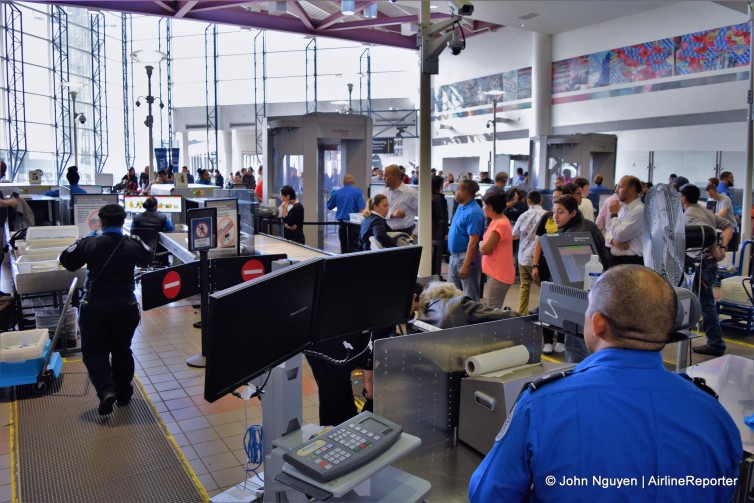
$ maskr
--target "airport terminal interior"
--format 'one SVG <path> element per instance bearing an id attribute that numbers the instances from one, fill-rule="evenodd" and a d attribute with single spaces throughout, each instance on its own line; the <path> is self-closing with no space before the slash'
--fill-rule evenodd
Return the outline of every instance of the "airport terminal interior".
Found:
<path id="1" fill-rule="evenodd" d="M 754 295 L 752 291 L 754 161 L 752 120 L 752 14 L 746 1 L 218 0 L 11 0 L 0 4 L 0 217 L 3 249 L 0 271 L 0 503 L 65 502 L 468 501 L 471 476 L 508 430 L 519 394 L 563 377 L 588 356 L 585 321 L 590 290 L 608 265 L 644 264 L 675 288 L 678 315 L 661 354 L 664 369 L 703 379 L 733 420 L 744 450 L 733 501 L 754 502 Z M 98 360 L 98 334 L 128 334 L 137 302 L 141 317 L 130 344 L 134 362 L 133 390 L 117 380 L 130 366 L 121 346 Z"/>

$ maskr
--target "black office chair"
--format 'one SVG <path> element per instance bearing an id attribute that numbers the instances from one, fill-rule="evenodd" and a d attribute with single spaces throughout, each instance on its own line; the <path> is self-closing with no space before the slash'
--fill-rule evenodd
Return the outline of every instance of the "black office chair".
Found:
<path id="1" fill-rule="evenodd" d="M 157 252 L 159 241 L 159 232 L 153 229 L 141 228 L 132 228 L 130 232 L 131 236 L 138 236 L 152 251 L 152 260 L 148 270 L 167 267 L 169 264 L 167 257 L 170 253 L 166 251 Z"/>

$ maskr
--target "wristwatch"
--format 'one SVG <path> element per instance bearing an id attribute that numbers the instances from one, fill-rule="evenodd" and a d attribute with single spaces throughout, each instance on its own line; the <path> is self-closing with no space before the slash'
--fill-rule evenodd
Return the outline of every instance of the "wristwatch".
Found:
<path id="1" fill-rule="evenodd" d="M 537 264 L 533 264 L 532 267 L 532 269 L 537 268 L 539 268 L 539 265 Z"/>
<path id="2" fill-rule="evenodd" d="M 617 218 L 618 216 L 618 214 L 616 213 L 612 213 L 611 216 L 611 218 Z"/>
<path id="3" fill-rule="evenodd" d="M 727 246 L 725 245 L 720 245 L 719 248 L 720 248 L 727 251 Z"/>

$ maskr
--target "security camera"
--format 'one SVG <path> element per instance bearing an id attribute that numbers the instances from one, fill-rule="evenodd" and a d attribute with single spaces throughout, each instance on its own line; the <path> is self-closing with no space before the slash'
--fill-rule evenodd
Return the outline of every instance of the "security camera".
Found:
<path id="1" fill-rule="evenodd" d="M 165 106 L 163 102 L 161 101 L 160 100 L 159 107 L 160 109 L 164 109 Z"/>
<path id="2" fill-rule="evenodd" d="M 83 114 L 79 114 L 78 119 L 79 121 L 82 125 L 85 124 L 86 120 L 86 118 Z"/>
<path id="3" fill-rule="evenodd" d="M 465 48 L 465 41 L 459 39 L 455 30 L 452 34 L 451 39 L 447 42 L 447 46 L 450 50 L 452 54 L 456 56 L 460 54 Z"/>
<path id="4" fill-rule="evenodd" d="M 463 16 L 471 16 L 474 11 L 474 6 L 470 0 L 448 0 L 448 3 L 452 10 L 456 11 L 458 15 Z"/>
<path id="5" fill-rule="evenodd" d="M 135 103 L 136 106 L 139 107 L 140 107 L 141 104 L 139 100 L 138 99 Z"/>

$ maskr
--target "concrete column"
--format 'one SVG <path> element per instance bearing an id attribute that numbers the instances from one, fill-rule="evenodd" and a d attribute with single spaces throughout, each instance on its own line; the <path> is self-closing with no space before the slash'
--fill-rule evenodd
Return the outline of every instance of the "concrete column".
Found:
<path id="1" fill-rule="evenodd" d="M 227 178 L 229 173 L 232 175 L 236 171 L 240 171 L 240 165 L 233 165 L 232 142 L 233 130 L 223 130 L 221 132 L 223 148 L 223 156 L 219 161 L 218 166 L 222 175 Z"/>
<path id="2" fill-rule="evenodd" d="M 191 160 L 189 150 L 189 135 L 188 131 L 180 131 L 182 132 L 176 133 L 176 135 L 180 134 L 180 146 L 181 150 L 180 154 L 181 166 L 185 165 L 189 167 L 189 171 L 192 172 L 191 164 Z"/>
<path id="3" fill-rule="evenodd" d="M 532 127 L 530 131 L 530 136 L 538 136 L 551 134 L 552 125 L 551 120 L 551 95 L 552 39 L 550 35 L 533 32 L 532 37 L 533 41 L 532 68 L 532 109 L 533 113 Z"/>

